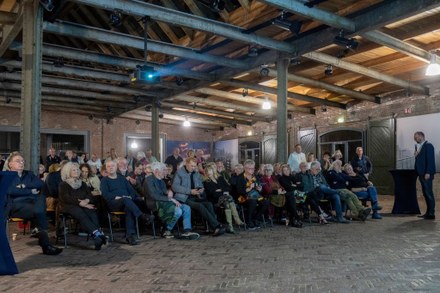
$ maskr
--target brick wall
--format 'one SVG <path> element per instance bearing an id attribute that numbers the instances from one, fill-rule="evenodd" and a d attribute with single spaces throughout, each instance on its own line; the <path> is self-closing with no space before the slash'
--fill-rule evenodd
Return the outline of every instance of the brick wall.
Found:
<path id="1" fill-rule="evenodd" d="M 90 135 L 90 153 L 96 153 L 101 157 L 110 150 L 113 146 L 118 154 L 124 154 L 124 134 L 142 134 L 151 135 L 151 122 L 141 121 L 139 125 L 135 123 L 135 120 L 123 118 L 116 118 L 108 125 L 104 119 L 96 119 L 90 120 L 87 115 L 81 115 L 65 113 L 60 114 L 50 111 L 42 111 L 41 120 L 41 128 L 71 130 L 89 131 Z M 195 128 L 186 128 L 180 125 L 160 124 L 160 133 L 166 135 L 167 139 L 174 140 L 213 141 L 213 132 Z M 13 108 L 0 107 L 0 126 L 20 126 L 20 113 L 19 109 Z"/>

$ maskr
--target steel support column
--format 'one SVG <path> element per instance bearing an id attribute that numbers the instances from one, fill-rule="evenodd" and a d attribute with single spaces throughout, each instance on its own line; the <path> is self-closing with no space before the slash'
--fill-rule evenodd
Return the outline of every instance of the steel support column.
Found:
<path id="1" fill-rule="evenodd" d="M 277 150 L 276 154 L 277 162 L 287 162 L 287 81 L 288 83 L 287 75 L 289 63 L 289 59 L 282 59 L 277 62 L 277 128 L 277 144 L 276 148 Z"/>
<path id="2" fill-rule="evenodd" d="M 158 104 L 156 100 L 155 99 L 152 105 L 151 120 L 151 147 L 153 155 L 154 156 L 160 160 L 158 161 L 162 161 L 161 155 L 163 156 L 164 154 L 160 154 L 160 143 L 159 122 L 159 109 Z"/>
<path id="3" fill-rule="evenodd" d="M 42 71 L 41 67 L 42 55 L 42 33 L 43 11 L 38 1 L 25 1 L 23 4 L 23 47 L 22 54 L 23 58 L 22 73 L 21 112 L 21 120 L 20 149 L 26 162 L 26 169 L 32 170 L 37 175 L 40 161 L 40 127 L 41 105 L 41 79 Z"/>

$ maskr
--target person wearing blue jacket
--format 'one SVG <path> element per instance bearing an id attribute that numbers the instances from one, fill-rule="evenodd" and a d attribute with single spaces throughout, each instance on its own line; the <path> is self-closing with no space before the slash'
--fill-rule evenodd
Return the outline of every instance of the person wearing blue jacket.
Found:
<path id="1" fill-rule="evenodd" d="M 49 255 L 57 255 L 61 253 L 62 249 L 52 246 L 49 241 L 48 232 L 48 224 L 46 216 L 46 196 L 41 192 L 44 185 L 43 181 L 41 180 L 30 171 L 24 169 L 24 160 L 22 156 L 19 152 L 12 152 L 6 163 L 10 171 L 16 172 L 16 175 L 8 189 L 7 195 L 8 193 L 9 216 L 20 218 L 27 220 L 35 219 L 38 230 L 38 234 L 39 244 L 42 248 L 44 254 Z"/>
<path id="2" fill-rule="evenodd" d="M 429 142 L 425 140 L 425 136 L 423 132 L 419 131 L 414 133 L 414 139 L 416 143 L 415 148 L 415 170 L 419 178 L 422 188 L 423 195 L 425 199 L 427 207 L 427 210 L 425 214 L 418 217 L 420 217 L 429 220 L 435 219 L 435 200 L 433 192 L 433 182 L 435 171 L 435 153 L 433 145 Z"/>

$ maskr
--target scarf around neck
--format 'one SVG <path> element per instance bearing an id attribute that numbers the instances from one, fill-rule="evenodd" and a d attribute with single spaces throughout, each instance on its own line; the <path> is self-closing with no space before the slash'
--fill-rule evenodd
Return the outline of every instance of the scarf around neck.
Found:
<path id="1" fill-rule="evenodd" d="M 82 184 L 82 180 L 78 178 L 69 178 L 64 181 L 69 184 L 74 190 L 75 188 L 75 190 L 80 188 Z"/>

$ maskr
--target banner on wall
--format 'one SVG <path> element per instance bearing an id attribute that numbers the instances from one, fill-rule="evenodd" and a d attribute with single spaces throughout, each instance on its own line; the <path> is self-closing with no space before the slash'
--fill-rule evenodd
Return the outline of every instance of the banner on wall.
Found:
<path id="1" fill-rule="evenodd" d="M 215 142 L 214 149 L 214 158 L 217 159 L 221 159 L 224 163 L 226 170 L 231 171 L 233 167 L 237 164 L 238 164 L 238 139 L 235 139 L 231 140 L 221 141 Z"/>
<path id="2" fill-rule="evenodd" d="M 211 142 L 207 142 L 179 141 L 167 140 L 166 145 L 166 151 L 167 155 L 165 158 L 171 155 L 172 155 L 172 153 L 175 148 L 179 148 L 180 152 L 180 156 L 186 159 L 188 150 L 192 150 L 195 152 L 200 149 L 203 150 L 204 154 L 203 156 L 206 161 L 209 161 L 211 158 Z"/>

